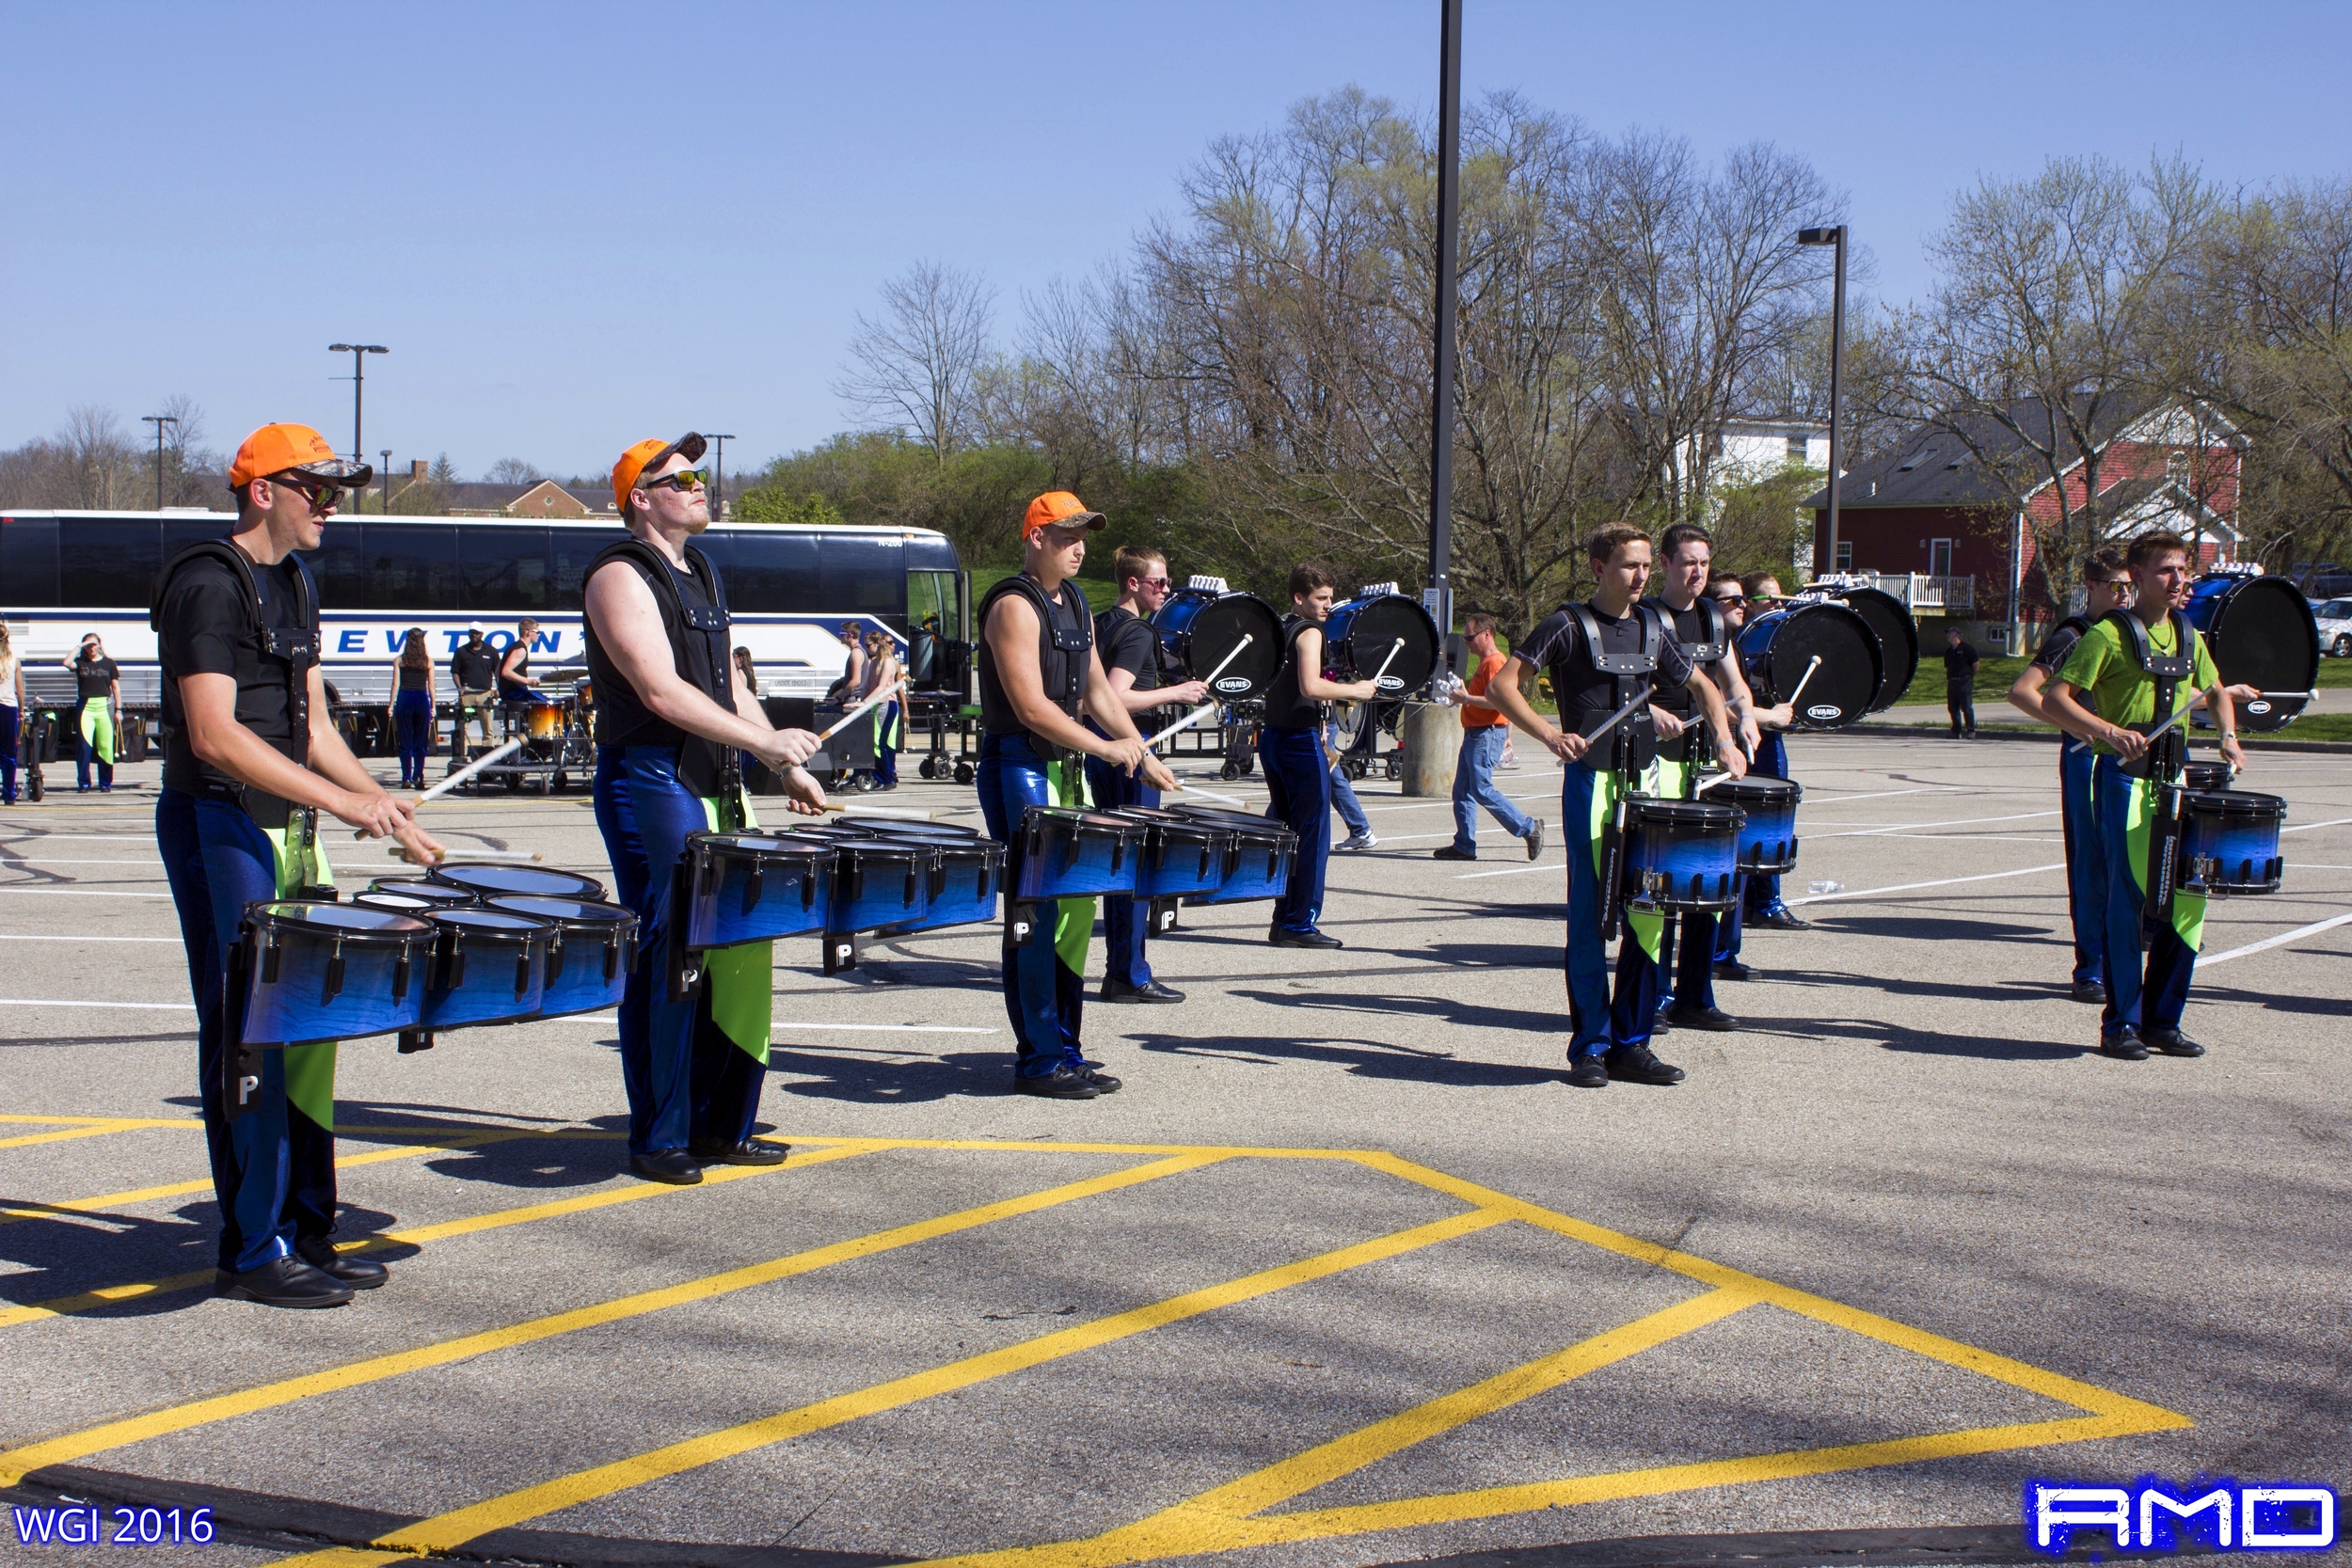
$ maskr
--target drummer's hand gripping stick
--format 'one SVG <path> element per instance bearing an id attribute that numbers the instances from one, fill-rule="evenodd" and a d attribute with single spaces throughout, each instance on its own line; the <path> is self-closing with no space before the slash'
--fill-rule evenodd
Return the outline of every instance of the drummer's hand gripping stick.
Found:
<path id="1" fill-rule="evenodd" d="M 1394 641 L 1391 650 L 1372 679 L 1376 689 L 1380 681 L 1385 675 L 1390 666 L 1406 644 L 1406 640 L 1400 636 Z"/>
<path id="2" fill-rule="evenodd" d="M 817 737 L 820 743 L 841 731 L 860 717 L 883 702 L 893 699 L 904 689 L 906 682 L 900 681 L 876 694 L 843 715 L 841 719 L 819 733 Z"/>

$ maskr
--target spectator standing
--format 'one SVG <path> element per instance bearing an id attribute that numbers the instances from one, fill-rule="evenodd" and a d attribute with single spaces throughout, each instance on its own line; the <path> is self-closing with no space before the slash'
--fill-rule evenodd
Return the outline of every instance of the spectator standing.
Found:
<path id="1" fill-rule="evenodd" d="M 485 749 L 491 742 L 488 712 L 497 681 L 498 656 L 485 640 L 483 627 L 478 622 L 468 628 L 467 641 L 452 656 L 452 672 L 457 709 L 453 727 L 452 769 L 463 765 L 467 758 L 466 728 L 469 721 L 477 724 Z"/>
<path id="2" fill-rule="evenodd" d="M 738 646 L 732 651 L 737 673 L 744 689 L 750 692 L 755 698 L 760 695 L 760 687 L 751 651 L 747 646 Z"/>
<path id="3" fill-rule="evenodd" d="M 120 701 L 119 667 L 104 655 L 102 640 L 95 634 L 87 634 L 76 657 L 61 662 L 76 678 L 77 793 L 89 792 L 91 766 L 95 760 L 101 792 L 112 792 L 115 753 L 116 721 Z"/>
<path id="4" fill-rule="evenodd" d="M 1452 793 L 1456 833 L 1452 843 L 1434 851 L 1433 859 L 1475 861 L 1477 808 L 1484 806 L 1511 835 L 1523 841 L 1530 861 L 1540 857 L 1544 843 L 1543 822 L 1523 813 L 1495 786 L 1492 776 L 1510 725 L 1507 717 L 1485 696 L 1490 682 L 1508 663 L 1497 646 L 1494 618 L 1482 612 L 1465 617 L 1466 643 L 1478 661 L 1461 699 L 1463 734 Z"/>
<path id="5" fill-rule="evenodd" d="M 1941 656 L 1946 670 L 1947 711 L 1950 717 L 1952 738 L 1973 739 L 1976 727 L 1973 695 L 1975 676 L 1979 660 L 1979 654 L 1964 638 L 1962 628 L 1957 625 L 1948 625 L 1946 629 L 1947 644 Z"/>
<path id="6" fill-rule="evenodd" d="M 7 626 L 0 625 L 0 803 L 14 805 L 18 799 L 17 768 L 18 763 L 18 738 L 25 704 L 22 661 L 13 652 Z"/>
<path id="7" fill-rule="evenodd" d="M 436 686 L 434 665 L 422 627 L 408 628 L 396 662 L 391 714 L 404 787 L 424 788 L 425 759 L 431 748 L 435 714 Z"/>
<path id="8" fill-rule="evenodd" d="M 888 792 L 898 786 L 896 759 L 900 740 L 901 702 L 895 695 L 876 710 L 869 720 L 873 725 L 875 764 L 869 787 Z M 857 700 L 861 702 L 896 687 L 901 681 L 903 668 L 896 655 L 895 641 L 889 632 L 878 629 L 866 633 L 865 671 Z"/>

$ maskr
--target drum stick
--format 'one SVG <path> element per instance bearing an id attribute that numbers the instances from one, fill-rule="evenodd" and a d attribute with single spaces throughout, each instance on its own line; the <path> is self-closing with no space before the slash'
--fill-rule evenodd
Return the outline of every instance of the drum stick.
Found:
<path id="1" fill-rule="evenodd" d="M 1201 705 L 1147 739 L 1145 743 L 1148 750 L 1216 711 L 1218 704 L 1212 702 Z M 1212 683 L 1254 639 L 1254 634 L 1246 634 L 1204 680 L 1203 684 Z"/>
<path id="2" fill-rule="evenodd" d="M 392 858 L 415 864 L 438 864 L 450 860 L 469 862 L 537 863 L 545 861 L 543 853 L 536 851 L 508 851 L 470 848 L 445 857 L 445 862 L 430 862 L 421 860 L 409 853 L 405 846 L 394 845 L 388 847 L 388 853 Z"/>
<path id="3" fill-rule="evenodd" d="M 1792 709 L 1800 697 L 1804 688 L 1822 660 L 1820 656 L 1813 656 L 1805 673 L 1801 678 L 1788 701 Z"/>
<path id="4" fill-rule="evenodd" d="M 817 737 L 820 743 L 837 733 L 869 710 L 898 694 L 905 687 L 903 680 L 878 693 L 847 713 L 837 721 L 819 733 Z"/>
<path id="5" fill-rule="evenodd" d="M 1397 655 L 1405 645 L 1406 640 L 1401 637 L 1395 640 L 1390 652 L 1373 678 L 1373 684 L 1377 688 L 1379 682 Z"/>
<path id="6" fill-rule="evenodd" d="M 1245 634 L 1244 636 L 1203 681 L 1204 685 L 1213 683 L 1244 649 L 1250 645 L 1254 641 L 1254 634 Z"/>
<path id="7" fill-rule="evenodd" d="M 485 754 L 421 795 L 413 804 L 419 807 L 434 800 L 460 785 L 489 766 L 522 747 L 528 737 L 519 737 L 504 743 Z M 354 830 L 354 839 L 362 839 L 373 836 L 364 830 Z"/>
<path id="8" fill-rule="evenodd" d="M 1584 736 L 1587 740 L 1595 739 L 1610 731 L 1631 713 L 1649 701 L 1654 694 L 1653 690 L 1645 686 L 1642 691 L 1601 722 L 1598 726 Z"/>
<path id="9" fill-rule="evenodd" d="M 1201 799 L 1236 808 L 1247 809 L 1248 803 L 1242 799 L 1203 789 L 1192 788 L 1179 783 L 1176 787 L 1178 792 L 1197 795 Z"/>

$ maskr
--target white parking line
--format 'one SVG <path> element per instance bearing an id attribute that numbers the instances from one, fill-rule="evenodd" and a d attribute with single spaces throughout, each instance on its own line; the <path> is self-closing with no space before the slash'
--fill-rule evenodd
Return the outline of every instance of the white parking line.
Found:
<path id="1" fill-rule="evenodd" d="M 2281 829 L 2281 832 L 2295 832 L 2312 831 L 2352 823 L 2352 817 L 2328 820 Z"/>
<path id="2" fill-rule="evenodd" d="M 174 1010 L 196 1011 L 196 1005 L 62 999 L 15 999 L 0 998 L 0 1006 L 40 1006 L 77 1008 L 103 1008 L 112 1010 Z"/>
<path id="3" fill-rule="evenodd" d="M 168 892 L 123 892 L 102 890 L 25 887 L 22 886 L 0 885 L 0 894 L 37 896 L 81 896 L 168 899 L 172 896 Z"/>
<path id="4" fill-rule="evenodd" d="M 1933 822 L 1896 824 L 1828 833 L 1800 835 L 1809 841 L 1854 836 L 1888 835 L 1925 830 L 2033 819 L 2062 815 L 2058 809 L 2031 813 Z"/>
<path id="5" fill-rule="evenodd" d="M 2066 863 L 2061 862 L 1997 873 L 1984 874 L 1874 888 L 1808 895 L 1786 901 L 1792 906 L 1838 899 L 1850 899 L 1920 889 L 2004 879 L 2064 869 Z"/>
<path id="6" fill-rule="evenodd" d="M 2198 967 L 2201 970 L 2218 962 L 2226 961 L 2295 942 L 2352 922 L 2352 912 L 2346 912 L 2276 936 L 2199 959 Z"/>
<path id="7" fill-rule="evenodd" d="M 182 945 L 181 938 L 172 937 L 52 935 L 35 934 L 0 933 L 0 942 L 8 940 L 84 942 L 156 942 Z"/>

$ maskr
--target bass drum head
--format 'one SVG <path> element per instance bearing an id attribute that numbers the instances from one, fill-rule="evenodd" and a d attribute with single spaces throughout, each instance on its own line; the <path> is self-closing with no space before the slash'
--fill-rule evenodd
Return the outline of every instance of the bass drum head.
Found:
<path id="1" fill-rule="evenodd" d="M 1281 620 L 1267 603 L 1243 592 L 1214 596 L 1201 591 L 1179 592 L 1152 620 L 1153 629 L 1192 679 L 1203 679 L 1216 670 L 1213 696 L 1226 703 L 1262 698 L 1279 672 L 1282 651 Z M 1250 642 L 1234 655 L 1246 636 Z"/>
<path id="2" fill-rule="evenodd" d="M 1892 706 L 1907 689 L 1916 672 L 1919 655 L 1916 625 L 1911 613 L 1899 599 L 1876 588 L 1855 587 L 1836 591 L 1838 597 L 1859 614 L 1880 640 L 1882 654 L 1882 672 L 1878 691 L 1867 709 L 1875 713 Z"/>
<path id="3" fill-rule="evenodd" d="M 1334 623 L 1343 610 L 1349 615 L 1343 630 L 1334 632 L 1327 622 L 1327 637 L 1345 639 L 1348 662 L 1357 679 L 1371 679 L 1378 672 L 1381 696 L 1391 699 L 1423 687 L 1435 670 L 1440 648 L 1435 628 L 1426 611 L 1415 601 L 1397 594 L 1384 594 L 1352 603 L 1334 612 Z"/>
<path id="4" fill-rule="evenodd" d="M 2217 576 L 2197 580 L 2185 613 L 2208 642 L 2217 670 L 2225 685 L 2246 684 L 2268 693 L 2307 692 L 2315 687 L 2320 657 L 2315 617 L 2303 594 L 2283 578 Z M 2234 706 L 2240 729 L 2265 733 L 2280 729 L 2305 709 L 2306 698 L 2274 696 L 2237 702 Z"/>
<path id="5" fill-rule="evenodd" d="M 1832 729 L 1853 723 L 1869 711 L 1883 682 L 1880 638 L 1859 612 L 1840 602 L 1823 600 L 1770 612 L 1750 623 L 1738 641 L 1743 667 L 1761 705 L 1776 705 L 1803 688 L 1796 721 L 1801 728 Z M 1817 656 L 1821 661 L 1807 679 L 1806 673 Z"/>

